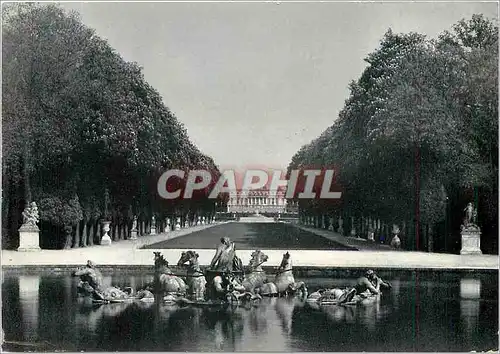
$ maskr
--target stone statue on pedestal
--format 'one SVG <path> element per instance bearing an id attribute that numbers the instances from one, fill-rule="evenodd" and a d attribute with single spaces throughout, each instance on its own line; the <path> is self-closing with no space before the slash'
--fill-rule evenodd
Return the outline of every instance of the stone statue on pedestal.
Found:
<path id="1" fill-rule="evenodd" d="M 343 227 L 343 220 L 341 216 L 339 216 L 338 222 L 339 226 L 337 232 L 342 235 L 343 235 L 344 232 Z"/>
<path id="2" fill-rule="evenodd" d="M 329 220 L 329 225 L 328 229 L 329 231 L 333 231 L 334 230 L 333 225 L 333 217 L 330 217 Z"/>
<path id="3" fill-rule="evenodd" d="M 137 239 L 138 229 L 137 231 L 138 220 L 137 215 L 134 215 L 133 219 L 131 232 L 130 239 L 131 240 L 135 240 Z"/>
<path id="4" fill-rule="evenodd" d="M 137 216 L 135 216 L 133 217 L 132 230 L 138 231 L 137 230 Z"/>
<path id="5" fill-rule="evenodd" d="M 153 214 L 151 221 L 151 226 L 150 235 L 156 235 L 156 222 L 155 217 Z"/>
<path id="6" fill-rule="evenodd" d="M 399 237 L 400 229 L 396 224 L 393 224 L 392 232 L 393 236 L 392 240 L 391 240 L 390 244 L 392 248 L 399 249 L 401 246 L 401 241 Z"/>
<path id="7" fill-rule="evenodd" d="M 37 225 L 39 221 L 39 217 L 38 210 L 37 206 L 35 202 L 31 202 L 24 210 L 22 213 L 23 220 L 23 224 L 19 229 L 19 244 L 18 251 L 40 251 L 39 242 L 39 229 Z"/>
<path id="8" fill-rule="evenodd" d="M 465 212 L 465 216 L 463 224 L 461 226 L 461 230 L 462 248 L 459 254 L 482 254 L 480 247 L 480 241 L 481 231 L 477 224 L 477 210 L 473 207 L 472 203 L 469 202 L 464 210 Z"/>
<path id="9" fill-rule="evenodd" d="M 165 226 L 164 231 L 165 233 L 171 231 L 170 223 L 170 219 L 167 217 L 165 220 Z"/>
<path id="10" fill-rule="evenodd" d="M 372 226 L 370 225 L 368 228 L 367 240 L 374 242 L 375 241 L 374 236 L 374 230 Z"/>

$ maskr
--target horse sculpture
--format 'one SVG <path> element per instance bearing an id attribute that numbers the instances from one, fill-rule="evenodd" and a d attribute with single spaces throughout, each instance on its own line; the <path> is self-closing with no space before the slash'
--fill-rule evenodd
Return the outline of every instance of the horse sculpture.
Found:
<path id="1" fill-rule="evenodd" d="M 268 260 L 268 256 L 260 250 L 256 250 L 251 254 L 251 258 L 249 264 L 250 271 L 249 274 L 246 274 L 243 280 L 242 285 L 248 293 L 249 292 L 254 293 L 259 292 L 261 287 L 267 282 L 267 276 L 265 272 L 262 268 L 262 264 Z"/>
<path id="2" fill-rule="evenodd" d="M 183 279 L 179 277 L 174 275 L 172 271 L 168 267 L 168 262 L 163 256 L 160 252 L 154 252 L 154 262 L 155 266 L 154 277 L 154 283 L 153 288 L 155 293 L 162 295 L 180 295 L 182 296 L 186 294 L 187 288 L 186 284 Z"/>
<path id="3" fill-rule="evenodd" d="M 296 282 L 293 273 L 293 268 L 290 254 L 287 251 L 283 256 L 282 261 L 275 276 L 274 282 L 265 283 L 262 287 L 260 293 L 266 296 L 278 295 L 279 296 L 284 295 L 286 296 L 290 294 L 300 294 L 304 297 L 308 296 L 307 295 L 307 288 L 304 282 Z"/>
<path id="4" fill-rule="evenodd" d="M 198 260 L 199 255 L 194 251 L 190 250 L 186 252 L 182 252 L 181 256 L 177 264 L 179 266 L 183 266 L 187 263 L 187 285 L 189 289 L 189 295 L 196 301 L 204 301 L 205 299 L 206 286 L 207 282 L 205 278 L 204 274 L 200 267 Z"/>

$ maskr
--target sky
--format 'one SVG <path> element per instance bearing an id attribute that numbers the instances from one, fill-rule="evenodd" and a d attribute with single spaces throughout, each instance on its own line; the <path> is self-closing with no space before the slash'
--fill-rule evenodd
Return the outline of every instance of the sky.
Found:
<path id="1" fill-rule="evenodd" d="M 481 13 L 490 18 L 497 18 L 497 4 L 484 2 L 370 3 L 311 2 L 307 3 L 221 2 L 105 3 L 62 3 L 63 8 L 79 12 L 83 22 L 108 42 L 125 60 L 136 62 L 142 66 L 146 81 L 159 91 L 165 103 L 187 129 L 190 138 L 202 152 L 212 157 L 220 167 L 241 169 L 247 166 L 264 166 L 270 168 L 286 168 L 292 157 L 303 145 L 311 142 L 335 121 L 349 94 L 348 83 L 359 78 L 366 65 L 363 59 L 377 48 L 385 32 L 390 28 L 395 32 L 419 32 L 433 38 L 463 18 L 469 18 L 475 13 Z"/>

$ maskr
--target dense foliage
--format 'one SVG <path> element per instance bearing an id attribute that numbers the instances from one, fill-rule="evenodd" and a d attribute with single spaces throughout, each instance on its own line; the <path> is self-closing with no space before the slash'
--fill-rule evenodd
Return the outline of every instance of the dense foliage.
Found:
<path id="1" fill-rule="evenodd" d="M 462 220 L 465 204 L 471 200 L 479 208 L 479 223 L 483 230 L 482 244 L 488 251 L 497 252 L 498 220 L 498 27 L 480 15 L 475 15 L 469 20 L 463 20 L 456 24 L 451 32 L 445 32 L 435 40 L 416 33 L 396 34 L 389 30 L 383 38 L 378 49 L 366 58 L 368 65 L 358 80 L 350 85 L 350 95 L 336 122 L 318 138 L 300 149 L 292 159 L 288 170 L 310 164 L 323 165 L 334 164 L 339 167 L 341 183 L 344 189 L 342 204 L 336 211 L 350 217 L 367 217 L 406 226 L 404 243 L 407 249 L 430 249 L 433 240 L 437 251 L 458 251 L 460 242 L 459 226 Z M 325 207 L 318 209 L 318 201 L 302 202 L 302 210 L 309 215 L 327 213 Z"/>
<path id="2" fill-rule="evenodd" d="M 102 39 L 96 36 L 93 30 L 83 25 L 76 14 L 66 12 L 57 6 L 26 3 L 3 6 L 3 103 L 2 107 L 3 157 L 3 245 L 15 247 L 21 212 L 28 201 L 39 201 L 42 224 L 42 238 L 52 237 L 59 229 L 65 236 L 55 244 L 66 247 L 84 245 L 78 240 L 70 240 L 74 228 L 82 219 L 96 221 L 104 218 L 126 224 L 134 214 L 148 221 L 154 214 L 158 220 L 168 214 L 183 215 L 199 210 L 212 211 L 215 204 L 204 196 L 188 202 L 179 200 L 170 201 L 160 200 L 157 195 L 157 179 L 165 169 L 174 168 L 187 169 L 198 168 L 211 170 L 216 179 L 219 173 L 214 161 L 200 152 L 190 141 L 185 128 L 164 104 L 159 93 L 146 82 L 137 63 L 126 62 Z"/>

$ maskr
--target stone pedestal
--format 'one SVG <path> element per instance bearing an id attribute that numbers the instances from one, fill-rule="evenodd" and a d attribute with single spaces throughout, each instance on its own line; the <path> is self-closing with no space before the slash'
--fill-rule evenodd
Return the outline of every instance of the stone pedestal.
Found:
<path id="1" fill-rule="evenodd" d="M 205 217 L 202 217 L 201 225 L 205 225 Z"/>
<path id="2" fill-rule="evenodd" d="M 201 223 L 200 216 L 198 216 L 196 222 L 196 224 L 194 225 L 199 226 Z"/>
<path id="3" fill-rule="evenodd" d="M 165 221 L 165 225 L 164 232 L 166 233 L 170 231 L 171 231 L 170 226 L 170 219 L 167 218 Z"/>
<path id="4" fill-rule="evenodd" d="M 480 238 L 481 232 L 479 227 L 475 226 L 470 226 L 462 229 L 461 233 L 462 245 L 461 249 L 460 254 L 464 255 L 471 254 L 478 254 L 478 255 L 482 254 L 480 247 Z"/>
<path id="5" fill-rule="evenodd" d="M 105 221 L 101 224 L 103 224 L 103 228 L 104 234 L 102 238 L 101 237 L 100 245 L 111 245 L 112 241 L 108 233 L 110 230 L 110 226 L 111 222 L 109 221 Z"/>
<path id="6" fill-rule="evenodd" d="M 181 228 L 180 222 L 181 222 L 180 218 L 177 218 L 175 228 L 175 230 L 180 230 Z"/>
<path id="7" fill-rule="evenodd" d="M 131 231 L 131 235 L 130 240 L 137 240 L 137 233 L 138 235 L 137 229 L 132 229 Z"/>
<path id="8" fill-rule="evenodd" d="M 36 225 L 24 224 L 19 229 L 20 240 L 19 245 L 17 251 L 23 252 L 36 251 L 40 251 L 41 249 L 39 246 L 39 234 L 40 230 Z"/>

